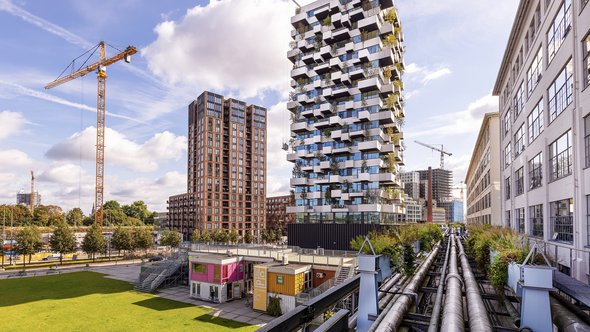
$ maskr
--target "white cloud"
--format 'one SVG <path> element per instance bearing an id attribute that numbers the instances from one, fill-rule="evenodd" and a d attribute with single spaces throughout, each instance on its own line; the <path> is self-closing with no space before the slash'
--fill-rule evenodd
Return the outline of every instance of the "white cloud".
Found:
<path id="1" fill-rule="evenodd" d="M 212 1 L 206 6 L 197 6 L 188 10 L 185 16 L 179 21 L 165 21 L 156 26 L 154 30 L 158 36 L 156 40 L 142 50 L 142 55 L 147 59 L 149 68 L 157 75 L 172 84 L 183 84 L 200 89 L 206 88 L 214 90 L 236 92 L 239 97 L 244 98 L 263 94 L 267 90 L 282 91 L 288 87 L 290 64 L 286 57 L 291 27 L 289 18 L 293 13 L 293 4 L 287 1 L 275 0 L 227 0 L 225 1 Z"/>
<path id="2" fill-rule="evenodd" d="M 411 138 L 425 136 L 454 136 L 469 133 L 474 133 L 479 131 L 484 114 L 498 111 L 498 98 L 490 94 L 480 98 L 468 105 L 467 109 L 457 112 L 434 116 L 421 122 L 419 129 L 415 130 L 411 128 L 405 131 L 405 136 Z"/>
<path id="3" fill-rule="evenodd" d="M 175 171 L 165 173 L 162 177 L 155 180 L 147 178 L 138 178 L 128 181 L 114 181 L 113 186 L 109 191 L 108 199 L 114 199 L 127 204 L 137 200 L 141 200 L 145 201 L 149 209 L 164 212 L 167 206 L 166 202 L 169 196 L 186 192 L 186 174 L 181 174 Z"/>
<path id="4" fill-rule="evenodd" d="M 425 85 L 432 81 L 439 79 L 452 73 L 449 67 L 445 66 L 440 66 L 436 69 L 433 69 L 426 66 L 420 66 L 415 63 L 409 63 L 405 68 L 405 72 L 407 75 L 407 79 L 413 81 L 418 81 Z"/>
<path id="5" fill-rule="evenodd" d="M 167 131 L 154 134 L 150 139 L 143 143 L 138 143 L 129 139 L 123 134 L 111 128 L 107 128 L 105 134 L 105 162 L 108 164 L 114 164 L 124 166 L 132 170 L 142 172 L 151 172 L 159 169 L 159 162 L 169 160 L 179 160 L 183 155 L 187 148 L 187 140 L 185 136 L 178 136 Z M 51 159 L 58 160 L 69 160 L 74 161 L 76 160 L 95 161 L 95 151 L 96 129 L 93 127 L 89 127 L 81 132 L 75 133 L 67 139 L 56 144 L 47 151 L 46 156 Z"/>
<path id="6" fill-rule="evenodd" d="M 7 150 L 0 150 L 0 160 L 2 161 L 0 164 L 0 170 L 4 170 L 6 171 L 25 168 L 33 164 L 33 162 L 30 158 L 26 153 L 19 150 L 13 149 Z"/>
<path id="7" fill-rule="evenodd" d="M 282 101 L 273 106 L 268 110 L 267 117 L 267 183 L 267 195 L 270 196 L 289 193 L 289 181 L 293 164 L 287 161 L 287 152 L 282 149 L 282 142 L 288 142 L 290 137 L 289 116 L 286 106 L 286 102 Z"/>
<path id="8" fill-rule="evenodd" d="M 21 127 L 27 122 L 24 117 L 21 113 L 17 112 L 7 111 L 0 111 L 0 139 L 3 139 L 15 134 L 17 134 L 21 131 Z"/>

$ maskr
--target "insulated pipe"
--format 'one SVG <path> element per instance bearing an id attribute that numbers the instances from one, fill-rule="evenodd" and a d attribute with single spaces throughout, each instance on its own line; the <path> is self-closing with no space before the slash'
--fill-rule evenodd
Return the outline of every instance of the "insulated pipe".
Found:
<path id="1" fill-rule="evenodd" d="M 388 332 L 396 331 L 410 307 L 414 298 L 413 296 L 404 295 L 399 297 L 397 301 L 386 311 L 384 310 L 379 317 L 383 316 L 382 320 L 378 323 L 373 324 L 373 325 L 369 331 Z M 408 285 L 404 288 L 403 292 L 407 294 L 416 293 L 423 281 L 430 267 L 437 255 L 440 247 L 438 243 L 422 264 L 417 272 L 413 276 Z"/>
<path id="2" fill-rule="evenodd" d="M 451 245 L 449 267 L 449 272 L 445 279 L 446 287 L 445 300 L 441 330 L 444 331 L 456 331 L 460 332 L 464 331 L 463 307 L 462 284 L 463 282 L 459 274 L 457 259 L 457 248 L 455 242 L 455 236 L 453 233 L 450 238 Z"/>
<path id="3" fill-rule="evenodd" d="M 465 285 L 465 289 L 467 304 L 470 332 L 492 332 L 492 327 L 479 290 L 478 284 L 472 272 L 463 247 L 460 241 L 457 241 L 459 249 L 459 256 L 461 259 L 461 265 L 463 274 L 463 278 Z"/>
<path id="4" fill-rule="evenodd" d="M 550 297 L 551 312 L 553 323 L 557 327 L 559 331 L 570 332 L 586 331 L 590 331 L 590 326 L 583 321 L 577 316 L 560 303 L 559 301 L 552 297 Z"/>
<path id="5" fill-rule="evenodd" d="M 502 296 L 503 298 L 502 300 L 503 304 L 515 325 L 515 326 L 519 327 L 520 325 L 520 315 L 511 302 L 504 296 Z"/>
<path id="6" fill-rule="evenodd" d="M 445 253 L 445 257 L 443 265 L 439 279 L 439 283 L 438 287 L 435 302 L 432 311 L 430 324 L 428 332 L 439 332 L 440 312 L 444 290 L 446 271 L 450 252 L 450 248 L 451 242 L 447 240 L 447 247 Z"/>
<path id="7" fill-rule="evenodd" d="M 384 296 L 379 302 L 380 313 L 372 325 L 369 331 L 374 331 L 384 318 L 385 314 L 384 313 L 389 311 L 401 295 L 401 289 L 405 289 L 410 282 L 411 281 L 408 277 L 404 275 L 400 280 L 401 286 L 397 289 L 397 294 L 393 294 L 389 293 Z M 418 268 L 421 268 L 425 262 L 425 260 L 419 264 Z"/>
<path id="8" fill-rule="evenodd" d="M 378 299 L 379 301 L 378 306 L 380 310 L 385 305 L 383 302 L 383 297 L 390 294 L 388 292 L 392 291 L 391 290 L 401 278 L 403 274 L 397 273 L 392 277 L 387 280 L 381 287 L 378 291 Z M 348 325 L 350 329 L 354 329 L 356 326 L 358 316 L 358 312 L 356 312 L 350 316 Z"/>
<path id="9" fill-rule="evenodd" d="M 590 318 L 587 313 L 582 310 L 578 307 L 574 305 L 568 300 L 558 293 L 556 292 L 551 292 L 550 295 L 557 300 L 562 305 L 574 314 L 582 321 L 587 324 L 590 324 Z"/>

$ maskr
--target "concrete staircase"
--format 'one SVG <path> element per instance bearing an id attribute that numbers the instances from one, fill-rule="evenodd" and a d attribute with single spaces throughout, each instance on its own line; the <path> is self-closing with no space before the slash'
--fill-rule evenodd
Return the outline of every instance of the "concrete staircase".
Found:
<path id="1" fill-rule="evenodd" d="M 342 266 L 341 266 L 338 273 L 336 277 L 336 280 L 334 284 L 335 286 L 340 284 L 344 282 L 347 279 L 352 277 L 354 273 L 354 269 L 353 266 L 349 265 L 344 265 Z"/>
<path id="2" fill-rule="evenodd" d="M 139 277 L 134 286 L 135 290 L 143 292 L 153 292 L 164 283 L 164 281 L 178 273 L 182 265 L 186 263 L 187 257 L 186 253 L 177 253 L 165 261 L 153 263 L 151 266 L 143 267 Z"/>

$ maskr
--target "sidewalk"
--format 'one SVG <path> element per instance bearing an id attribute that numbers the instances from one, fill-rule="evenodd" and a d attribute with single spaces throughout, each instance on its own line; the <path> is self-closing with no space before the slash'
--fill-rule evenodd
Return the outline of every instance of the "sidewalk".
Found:
<path id="1" fill-rule="evenodd" d="M 54 274 L 68 273 L 82 271 L 90 271 L 107 274 L 109 278 L 133 282 L 137 279 L 140 270 L 141 260 L 134 260 L 118 261 L 94 263 L 88 263 L 89 267 L 84 264 L 76 266 L 60 266 L 59 263 L 56 263 L 57 268 L 44 267 L 27 269 L 25 274 L 21 274 L 19 270 L 0 271 L 0 280 L 3 279 L 23 277 L 42 276 Z M 132 278 L 132 271 L 124 269 L 129 266 L 136 266 L 133 271 L 134 275 Z"/>

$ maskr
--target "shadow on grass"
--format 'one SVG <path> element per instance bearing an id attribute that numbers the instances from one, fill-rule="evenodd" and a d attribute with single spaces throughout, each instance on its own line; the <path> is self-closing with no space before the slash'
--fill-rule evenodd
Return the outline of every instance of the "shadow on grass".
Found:
<path id="1" fill-rule="evenodd" d="M 250 324 L 234 321 L 228 319 L 217 317 L 212 317 L 214 316 L 208 314 L 204 314 L 193 319 L 195 320 L 204 323 L 216 325 L 225 327 L 233 329 L 242 328 L 242 327 L 251 326 Z"/>
<path id="2" fill-rule="evenodd" d="M 108 294 L 124 292 L 131 290 L 133 286 L 126 282 L 107 278 L 103 274 L 85 271 L 38 277 L 31 277 L 0 280 L 0 307 L 10 306 L 45 300 L 57 300 L 66 299 L 84 296 L 92 294 Z"/>
<path id="3" fill-rule="evenodd" d="M 135 305 L 141 306 L 150 309 L 160 311 L 172 310 L 190 307 L 194 307 L 194 305 L 162 298 L 156 297 L 152 298 L 132 303 Z"/>

